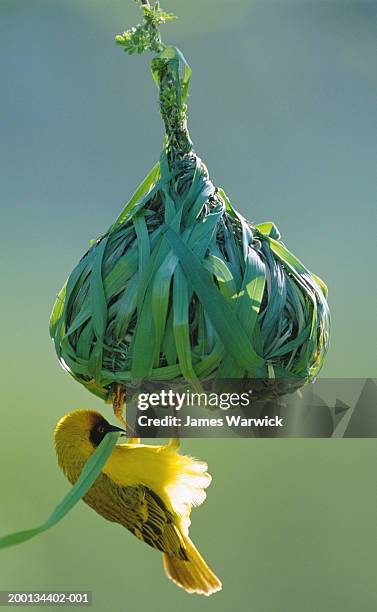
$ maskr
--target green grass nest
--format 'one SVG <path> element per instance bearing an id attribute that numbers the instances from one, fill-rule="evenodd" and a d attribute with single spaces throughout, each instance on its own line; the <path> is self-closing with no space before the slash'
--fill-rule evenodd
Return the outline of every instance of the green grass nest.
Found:
<path id="1" fill-rule="evenodd" d="M 60 363 L 78 381 L 95 394 L 109 401 L 117 384 L 125 387 L 129 381 L 186 379 L 195 383 L 206 378 L 271 378 L 291 380 L 296 387 L 314 378 L 321 368 L 329 344 L 329 314 L 326 285 L 286 248 L 275 225 L 271 222 L 253 225 L 234 209 L 222 189 L 214 187 L 203 162 L 194 152 L 186 124 L 186 101 L 191 71 L 179 49 L 162 45 L 156 25 L 172 16 L 158 20 L 157 8 L 144 7 L 145 23 L 117 38 L 117 42 L 129 53 L 151 49 L 157 54 L 152 63 L 152 72 L 160 91 L 160 107 L 166 130 L 166 137 L 160 160 L 148 175 L 110 229 L 93 244 L 74 269 L 57 297 L 50 321 L 50 331 Z"/>

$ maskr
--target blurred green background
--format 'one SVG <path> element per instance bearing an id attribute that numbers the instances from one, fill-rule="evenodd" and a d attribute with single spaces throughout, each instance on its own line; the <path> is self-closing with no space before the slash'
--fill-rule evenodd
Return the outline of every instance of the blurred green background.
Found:
<path id="1" fill-rule="evenodd" d="M 57 467 L 51 440 L 55 422 L 67 411 L 81 406 L 109 410 L 60 370 L 48 334 L 48 318 L 56 293 L 90 241 L 109 226 L 125 202 L 158 157 L 163 133 L 147 57 L 128 57 L 113 44 L 113 35 L 139 20 L 138 10 L 131 0 L 0 0 L 1 94 L 0 98 L 1 236 L 2 256 L 1 329 L 2 415 L 0 431 L 0 534 L 40 523 L 67 490 L 67 483 Z M 376 146 L 377 50 L 377 2 L 358 0 L 165 0 L 162 6 L 179 14 L 180 20 L 164 27 L 165 40 L 181 47 L 193 68 L 190 103 L 190 127 L 197 151 L 207 163 L 215 183 L 224 186 L 235 206 L 253 221 L 275 220 L 288 247 L 328 283 L 334 322 L 331 351 L 322 375 L 328 377 L 375 377 Z M 91 589 L 94 597 L 93 611 L 151 609 L 164 611 L 251 610 L 258 612 L 376 611 L 377 606 L 375 533 L 377 501 L 375 478 L 376 444 L 374 440 L 304 440 L 185 440 L 183 450 L 208 460 L 214 479 L 205 505 L 193 515 L 192 537 L 224 583 L 223 592 L 209 599 L 186 595 L 164 578 L 159 555 L 80 504 L 57 528 L 29 543 L 0 553 L 0 589 Z"/>

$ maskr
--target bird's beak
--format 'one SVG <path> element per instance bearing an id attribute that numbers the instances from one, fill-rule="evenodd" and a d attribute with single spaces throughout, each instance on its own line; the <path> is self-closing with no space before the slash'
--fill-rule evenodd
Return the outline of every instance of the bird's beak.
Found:
<path id="1" fill-rule="evenodd" d="M 111 424 L 108 431 L 111 432 L 122 432 L 121 437 L 125 437 L 127 436 L 127 432 L 123 429 L 116 426 L 112 426 Z"/>

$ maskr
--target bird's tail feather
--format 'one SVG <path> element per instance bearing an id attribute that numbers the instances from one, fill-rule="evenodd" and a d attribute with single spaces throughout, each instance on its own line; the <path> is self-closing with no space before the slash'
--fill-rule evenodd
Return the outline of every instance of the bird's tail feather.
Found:
<path id="1" fill-rule="evenodd" d="M 193 593 L 202 594 L 208 596 L 222 589 L 221 582 L 208 566 L 190 539 L 185 536 L 185 544 L 188 560 L 182 560 L 165 553 L 163 555 L 163 562 L 165 571 L 168 577 L 176 584 L 188 592 Z"/>

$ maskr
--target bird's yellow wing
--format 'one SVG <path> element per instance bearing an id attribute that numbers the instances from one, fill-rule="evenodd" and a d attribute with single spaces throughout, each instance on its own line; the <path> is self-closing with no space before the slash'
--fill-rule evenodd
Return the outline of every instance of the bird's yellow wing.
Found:
<path id="1" fill-rule="evenodd" d="M 85 502 L 99 514 L 110 521 L 119 523 L 128 529 L 138 538 L 152 547 L 182 560 L 187 560 L 185 541 L 176 525 L 174 517 L 159 496 L 150 489 L 142 485 L 122 487 L 113 482 L 108 476 L 102 473 L 84 498 Z"/>
<path id="2" fill-rule="evenodd" d="M 120 444 L 115 447 L 111 456 L 102 470 L 112 481 L 121 487 L 137 486 L 141 483 L 156 493 L 161 499 L 166 508 L 172 513 L 181 531 L 187 536 L 190 523 L 190 515 L 192 507 L 198 506 L 205 500 L 206 494 L 205 490 L 211 482 L 211 477 L 207 471 L 207 464 L 192 457 L 181 454 L 171 446 L 157 446 Z"/>

